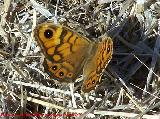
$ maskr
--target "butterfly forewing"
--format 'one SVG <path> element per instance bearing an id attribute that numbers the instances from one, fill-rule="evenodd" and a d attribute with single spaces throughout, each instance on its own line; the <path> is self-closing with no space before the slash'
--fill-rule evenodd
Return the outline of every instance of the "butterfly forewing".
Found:
<path id="1" fill-rule="evenodd" d="M 45 23 L 43 23 L 37 26 L 34 31 L 34 36 L 40 46 L 42 51 L 45 56 L 44 65 L 45 70 L 50 76 L 52 78 L 58 79 L 59 81 L 66 82 L 70 82 L 74 81 L 81 72 L 88 56 L 88 55 L 91 51 L 92 47 L 94 44 L 94 42 L 92 42 L 86 38 L 68 28 L 60 25 L 54 25 L 53 23 L 47 22 Z"/>

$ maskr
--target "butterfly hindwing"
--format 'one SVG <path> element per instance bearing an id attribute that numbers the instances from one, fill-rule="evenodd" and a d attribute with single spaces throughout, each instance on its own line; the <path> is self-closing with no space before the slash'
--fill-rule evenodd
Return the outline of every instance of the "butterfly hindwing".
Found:
<path id="1" fill-rule="evenodd" d="M 106 37 L 102 40 L 103 41 L 98 43 L 96 48 L 95 51 L 95 55 L 93 55 L 85 65 L 83 73 L 84 77 L 84 81 L 82 87 L 82 91 L 84 92 L 88 92 L 94 89 L 99 82 L 101 78 L 102 74 L 112 57 L 113 49 L 113 43 L 111 39 L 112 38 Z"/>

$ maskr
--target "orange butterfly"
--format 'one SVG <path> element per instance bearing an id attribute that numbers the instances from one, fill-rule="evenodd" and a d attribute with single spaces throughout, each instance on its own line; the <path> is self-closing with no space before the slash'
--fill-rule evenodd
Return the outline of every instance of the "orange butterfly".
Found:
<path id="1" fill-rule="evenodd" d="M 55 25 L 51 22 L 46 22 L 38 25 L 34 30 L 34 36 L 36 40 L 40 46 L 43 53 L 45 57 L 44 63 L 44 67 L 45 71 L 49 74 L 50 77 L 58 80 L 61 82 L 74 82 L 81 73 L 83 72 L 84 80 L 82 87 L 82 91 L 84 92 L 88 92 L 94 89 L 99 82 L 101 78 L 103 71 L 106 67 L 110 60 L 111 60 L 113 52 L 113 43 L 111 38 L 109 37 L 104 37 L 101 42 L 94 42 L 66 27 L 59 25 Z"/>

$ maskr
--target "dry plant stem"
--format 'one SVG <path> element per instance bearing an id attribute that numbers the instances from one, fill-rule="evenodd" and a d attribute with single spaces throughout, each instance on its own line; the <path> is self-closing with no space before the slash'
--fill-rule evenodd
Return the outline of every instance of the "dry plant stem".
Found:
<path id="1" fill-rule="evenodd" d="M 26 39 L 28 39 L 27 45 L 23 53 L 22 54 L 23 56 L 27 56 L 27 55 L 29 52 L 32 42 L 32 38 L 29 36 L 30 37 Z"/>
<path id="2" fill-rule="evenodd" d="M 64 12 L 63 17 L 67 16 L 68 14 L 74 10 L 81 8 L 79 7 L 84 7 L 88 6 L 89 3 L 93 1 L 94 0 L 88 0 L 86 4 L 83 4 L 78 6 L 71 9 L 65 13 Z"/>
<path id="3" fill-rule="evenodd" d="M 23 106 L 27 103 L 24 103 L 24 99 L 25 99 L 23 94 L 24 90 L 23 89 L 23 85 L 21 83 L 22 83 L 20 78 L 20 84 L 21 93 L 20 97 L 21 103 L 21 111 L 20 109 L 21 113 L 23 113 L 23 109 L 26 109 L 24 107 L 26 106 Z M 27 79 L 24 74 L 24 73 L 21 69 L 17 68 L 19 67 L 14 64 L 12 62 L 11 65 L 13 68 L 13 69 L 17 71 L 18 74 L 19 72 L 19 76 L 20 74 L 23 78 Z"/>
<path id="4" fill-rule="evenodd" d="M 34 39 L 33 36 L 33 31 L 36 25 L 37 21 L 37 14 L 35 8 L 33 11 L 33 19 L 32 23 L 33 21 L 32 28 L 32 39 Z"/>
<path id="5" fill-rule="evenodd" d="M 57 13 L 58 8 L 59 0 L 57 0 L 57 2 L 55 12 L 54 19 L 54 23 L 57 24 L 58 23 L 57 18 L 58 18 Z"/>
<path id="6" fill-rule="evenodd" d="M 21 114 L 25 114 L 26 113 L 26 109 L 27 99 L 27 92 L 25 91 L 23 92 L 21 92 Z M 24 87 L 22 86 L 21 86 L 22 88 Z"/>
<path id="7" fill-rule="evenodd" d="M 147 30 L 144 34 L 145 34 L 144 41 L 147 37 L 148 39 L 149 34 L 150 35 L 154 28 L 156 28 L 157 24 L 157 19 L 153 18 L 152 21 L 152 22 Z"/>
<path id="8" fill-rule="evenodd" d="M 80 114 L 78 113 L 84 113 L 89 110 L 83 109 L 77 109 L 69 108 L 67 109 L 61 106 L 60 106 L 50 103 L 40 100 L 30 97 L 26 97 L 27 101 L 29 101 L 33 102 L 37 104 L 41 104 L 40 105 L 53 109 L 51 108 L 62 110 L 65 112 L 76 113 Z M 95 110 L 94 109 L 93 114 L 105 115 L 118 117 L 120 116 L 128 118 L 130 117 L 134 117 L 138 115 L 139 114 L 131 113 L 119 112 L 111 111 L 107 111 Z M 147 119 L 152 119 L 150 118 L 156 119 L 160 116 L 158 115 L 143 115 L 142 118 Z M 17 96 L 17 95 L 12 92 L 10 92 L 14 94 L 13 95 L 19 98 L 20 100 L 20 96 Z M 159 103 L 157 103 L 154 107 L 159 105 Z M 2 91 L 1 93 L 3 93 Z"/>
<path id="9" fill-rule="evenodd" d="M 23 87 L 20 83 L 21 95 L 20 93 L 20 98 L 21 102 L 20 100 L 21 104 L 21 110 L 20 110 L 23 115 L 23 110 L 24 106 L 22 105 L 26 104 L 24 102 L 24 98 L 23 91 L 24 93 Z"/>
<path id="10" fill-rule="evenodd" d="M 10 43 L 9 42 L 6 32 L 4 30 L 0 24 L 0 32 L 1 30 L 0 35 L 1 36 L 3 37 L 6 44 Z"/>
<path id="11" fill-rule="evenodd" d="M 91 112 L 95 109 L 96 105 L 96 102 L 90 109 L 86 111 L 79 117 L 76 119 L 83 119 Z"/>
<path id="12" fill-rule="evenodd" d="M 4 26 L 5 26 L 6 22 L 6 18 L 9 13 L 10 6 L 11 2 L 11 0 L 4 0 L 4 3 L 3 8 L 1 12 L 2 16 L 1 17 L 1 25 Z"/>
<path id="13" fill-rule="evenodd" d="M 123 85 L 124 87 L 125 85 L 126 89 L 131 93 L 129 94 L 128 95 L 127 91 L 125 91 L 127 96 L 135 105 L 141 112 L 143 112 L 143 108 L 139 106 L 133 98 L 131 98 L 130 94 L 131 95 L 132 94 L 130 89 L 129 89 L 121 78 L 119 78 L 119 79 Z M 131 96 L 133 97 L 133 95 Z M 123 88 L 123 90 L 124 90 L 124 89 Z"/>
<path id="14" fill-rule="evenodd" d="M 87 110 L 81 109 L 70 109 L 72 108 L 68 109 L 65 109 L 62 107 L 48 103 L 43 101 L 39 100 L 29 97 L 26 98 L 28 99 L 26 100 L 31 101 L 35 103 L 40 104 L 44 106 L 48 106 L 50 108 L 54 108 L 62 110 L 73 113 L 83 113 Z M 106 111 L 94 110 L 94 112 L 92 113 L 97 114 L 107 115 L 114 116 L 120 116 L 129 117 L 133 117 L 137 115 L 138 114 L 130 113 L 116 112 L 110 111 Z M 146 119 L 153 118 L 157 118 L 158 115 L 143 115 L 143 118 L 148 118 Z"/>
<path id="15" fill-rule="evenodd" d="M 137 54 L 136 52 L 136 56 L 142 56 L 151 57 L 153 55 L 151 53 L 141 54 L 143 53 Z M 120 55 L 124 56 L 133 55 L 129 53 L 121 53 L 117 52 L 117 54 L 115 51 L 114 55 Z"/>
<path id="16" fill-rule="evenodd" d="M 7 52 L 5 51 L 4 51 L 1 49 L 0 48 L 0 53 L 3 57 L 11 55 Z M 1 56 L 0 55 L 0 57 L 1 57 Z"/>
<path id="17" fill-rule="evenodd" d="M 120 76 L 118 79 L 127 90 L 128 93 L 129 91 L 130 95 L 133 94 L 132 92 L 128 87 L 123 80 L 122 78 L 121 80 Z"/>
<path id="18" fill-rule="evenodd" d="M 2 27 L 4 27 L 6 23 L 6 18 L 9 13 L 10 3 L 11 5 L 11 0 L 4 0 L 4 4 L 2 8 L 3 8 L 1 12 L 2 16 L 1 17 L 0 32 L 1 30 L 0 35 L 4 38 L 5 42 L 6 43 L 7 43 L 8 45 L 9 41 L 7 37 L 7 35 Z"/>
<path id="19" fill-rule="evenodd" d="M 145 111 L 138 115 L 130 119 L 134 119 L 143 118 L 146 113 L 155 108 L 160 106 L 160 102 L 157 103 L 149 108 L 148 107 Z M 153 118 L 155 119 L 159 119 L 160 115 L 160 114 L 158 115 L 156 115 L 158 116 Z"/>
<path id="20" fill-rule="evenodd" d="M 35 10 L 43 15 L 47 18 L 51 17 L 52 16 L 53 16 L 47 9 L 39 4 L 34 0 L 30 0 L 31 5 L 32 5 Z"/>
<path id="21" fill-rule="evenodd" d="M 134 1 L 130 0 L 126 0 L 123 4 L 123 6 L 118 16 L 119 17 L 121 17 L 125 12 L 126 9 L 127 11 L 128 7 L 131 7 L 133 5 Z"/>
<path id="22" fill-rule="evenodd" d="M 131 85 L 137 88 L 138 88 L 138 89 L 143 91 L 156 98 L 160 100 L 160 97 L 157 96 L 149 92 L 144 90 L 137 86 L 131 83 L 130 82 Z"/>
<path id="23" fill-rule="evenodd" d="M 117 100 L 116 106 L 120 105 L 121 99 L 122 98 L 123 100 L 124 91 L 122 87 L 120 90 L 119 96 Z"/>
<path id="24" fill-rule="evenodd" d="M 17 68 L 19 67 L 11 62 L 10 63 L 11 65 L 15 71 L 18 71 L 16 72 L 20 74 L 19 75 L 23 77 L 23 78 L 27 80 L 26 76 L 25 76 L 23 71 L 19 68 Z M 21 81 L 20 80 L 20 82 L 21 82 Z"/>
<path id="25" fill-rule="evenodd" d="M 120 78 L 119 79 L 123 85 L 123 87 L 124 85 L 129 92 L 130 92 L 130 94 L 127 93 L 128 92 L 121 88 L 122 92 L 126 91 L 124 92 L 126 92 L 127 97 L 131 100 L 140 111 L 143 112 L 143 108 L 139 106 L 133 98 L 132 99 L 133 96 L 132 94 L 132 98 L 130 95 L 131 94 L 131 91 L 127 86 L 124 81 Z M 112 77 L 106 70 L 105 73 L 111 77 Z M 118 98 L 119 100 L 121 99 L 119 98 Z M 119 102 L 118 99 L 117 101 Z M 119 94 L 119 96 L 120 96 L 120 95 Z M 117 102 L 117 104 L 118 104 L 118 103 Z"/>
<path id="26" fill-rule="evenodd" d="M 30 101 L 35 103 L 40 104 L 45 107 L 53 108 L 58 109 L 63 111 L 67 111 L 69 109 L 66 109 L 63 107 L 53 104 L 40 100 L 30 97 L 27 97 L 27 101 Z"/>
<path id="27" fill-rule="evenodd" d="M 37 88 L 36 89 L 43 92 L 45 90 L 49 92 L 62 93 L 60 94 L 69 95 L 71 96 L 71 91 L 66 91 L 58 89 L 48 87 L 36 84 L 26 83 L 18 81 L 14 81 L 11 83 L 15 84 L 20 85 L 20 84 L 27 87 L 28 86 L 33 88 Z M 79 98 L 81 98 L 80 95 L 74 95 L 74 97 Z"/>
<path id="28" fill-rule="evenodd" d="M 117 89 L 114 90 L 110 93 L 105 96 L 100 102 L 98 101 L 95 102 L 93 106 L 82 114 L 78 119 L 82 119 L 86 117 L 87 115 L 93 111 L 94 113 L 95 107 L 97 107 L 110 97 L 113 93 L 117 91 Z"/>
<path id="29" fill-rule="evenodd" d="M 69 85 L 71 93 L 72 101 L 73 108 L 77 108 L 76 101 L 75 103 L 74 91 L 73 92 L 74 88 L 74 83 L 70 83 Z"/>
<path id="30" fill-rule="evenodd" d="M 158 30 L 158 35 L 156 39 L 154 50 L 152 58 L 151 67 L 149 70 L 149 71 L 147 79 L 147 83 L 145 89 L 148 90 L 148 88 L 152 79 L 153 73 L 154 70 L 158 59 L 158 54 L 157 56 L 159 49 L 160 51 L 160 19 L 158 23 L 159 23 L 159 28 L 158 26 L 159 30 L 158 28 L 159 32 Z"/>
<path id="31" fill-rule="evenodd" d="M 143 112 L 143 108 L 139 106 L 133 98 L 126 92 L 126 95 L 133 103 L 141 112 Z"/>
<path id="32" fill-rule="evenodd" d="M 36 71 L 45 77 L 45 73 L 39 69 L 35 67 L 31 66 L 30 66 L 26 64 L 26 66 Z"/>
<path id="33" fill-rule="evenodd" d="M 133 54 L 134 57 L 141 63 L 150 71 L 159 79 L 160 79 L 160 78 L 154 71 L 150 70 L 150 68 L 144 63 L 135 55 Z"/>

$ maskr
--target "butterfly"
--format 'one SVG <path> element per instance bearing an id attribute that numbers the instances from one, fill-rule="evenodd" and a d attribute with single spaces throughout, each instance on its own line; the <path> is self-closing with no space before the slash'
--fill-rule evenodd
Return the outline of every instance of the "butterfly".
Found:
<path id="1" fill-rule="evenodd" d="M 41 49 L 41 50 L 45 57 L 43 64 L 45 72 L 49 74 L 50 78 L 56 79 L 57 80 L 61 82 L 67 82 L 65 83 L 74 82 L 82 73 L 83 75 L 83 79 L 84 79 L 81 90 L 86 93 L 92 91 L 90 90 L 94 90 L 97 85 L 100 81 L 103 72 L 110 61 L 112 57 L 113 51 L 113 43 L 111 38 L 106 36 L 102 38 L 102 41 L 98 42 L 96 42 L 92 41 L 71 29 L 67 27 L 60 25 L 56 25 L 49 21 L 40 24 L 36 26 L 33 32 L 35 40 L 37 41 Z"/>

